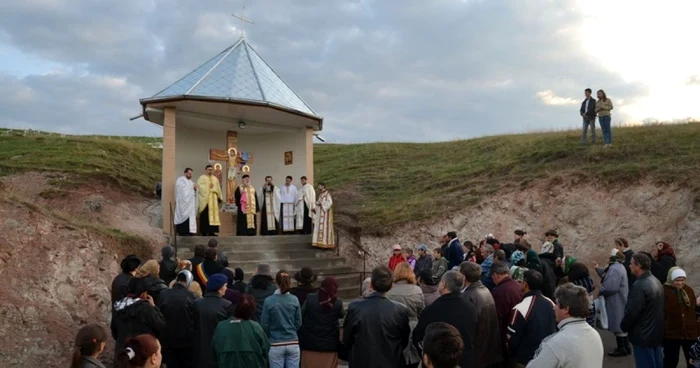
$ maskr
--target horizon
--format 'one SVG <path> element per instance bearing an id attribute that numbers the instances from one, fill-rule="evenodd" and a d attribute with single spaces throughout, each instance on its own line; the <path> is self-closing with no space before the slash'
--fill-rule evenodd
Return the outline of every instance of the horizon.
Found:
<path id="1" fill-rule="evenodd" d="M 291 0 L 229 1 L 225 3 L 195 4 L 182 0 L 175 0 L 164 13 L 156 4 L 139 2 L 96 3 L 84 0 L 56 0 L 49 4 L 32 1 L 0 3 L 0 94 L 0 126 L 17 129 L 51 130 L 63 134 L 94 134 L 130 136 L 160 136 L 160 127 L 142 120 L 128 121 L 142 111 L 138 100 L 154 95 L 237 41 L 240 36 L 239 21 L 231 15 L 247 4 L 245 17 L 255 23 L 245 28 L 246 39 L 260 55 L 316 113 L 324 117 L 323 137 L 330 143 L 399 142 L 435 142 L 497 135 L 580 128 L 579 110 L 584 88 L 604 89 L 613 101 L 613 126 L 700 118 L 700 63 L 700 49 L 689 47 L 694 41 L 693 17 L 700 11 L 700 1 L 681 0 L 668 4 L 619 0 L 611 4 L 602 0 L 577 0 L 513 2 L 506 0 L 373 1 L 330 1 L 317 4 L 300 4 Z"/>

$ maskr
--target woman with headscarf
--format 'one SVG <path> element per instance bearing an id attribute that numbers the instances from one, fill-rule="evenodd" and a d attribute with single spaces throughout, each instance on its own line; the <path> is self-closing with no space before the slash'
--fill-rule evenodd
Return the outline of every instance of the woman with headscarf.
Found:
<path id="1" fill-rule="evenodd" d="M 668 273 L 671 268 L 676 266 L 676 256 L 674 250 L 668 243 L 664 242 L 656 242 L 656 253 L 655 262 L 653 262 L 651 269 L 652 274 L 663 284 L 667 282 Z"/>
<path id="2" fill-rule="evenodd" d="M 158 299 L 160 292 L 168 288 L 167 284 L 160 278 L 160 267 L 159 263 L 155 260 L 149 260 L 140 267 L 136 274 L 136 277 L 143 278 L 145 279 L 148 285 L 148 293 L 153 299 L 156 305 L 158 304 Z"/>
<path id="3" fill-rule="evenodd" d="M 509 276 L 513 279 L 518 282 L 522 282 L 523 281 L 525 270 L 527 272 L 525 255 L 521 250 L 517 250 L 512 253 L 510 260 L 511 265 L 509 272 Z"/>
<path id="4" fill-rule="evenodd" d="M 183 271 L 189 271 L 189 276 L 192 279 L 187 282 L 188 286 L 189 284 L 188 290 L 195 294 L 198 299 L 202 298 L 203 294 L 202 290 L 200 286 L 197 282 L 193 282 L 194 278 L 192 271 L 192 264 L 189 260 L 185 260 L 178 263 L 178 275 Z M 172 288 L 175 284 L 176 280 L 170 281 L 169 287 Z"/>
<path id="5" fill-rule="evenodd" d="M 299 340 L 302 351 L 301 368 L 308 368 L 323 367 L 334 368 L 338 366 L 339 332 L 340 328 L 338 320 L 344 317 L 345 313 L 342 300 L 338 296 L 338 285 L 335 277 L 329 276 L 322 281 L 321 286 L 317 293 L 309 294 L 302 308 L 302 326 L 299 332 Z"/>
<path id="6" fill-rule="evenodd" d="M 617 348 L 607 355 L 615 357 L 627 356 L 632 354 L 627 334 L 621 330 L 620 324 L 624 315 L 629 291 L 629 287 L 626 270 L 623 264 L 625 260 L 625 255 L 613 248 L 610 258 L 608 267 L 604 269 L 598 267 L 597 263 L 594 264 L 597 272 L 602 278 L 599 295 L 604 297 L 606 310 L 608 318 L 608 330 L 615 334 L 617 343 Z"/>
<path id="7" fill-rule="evenodd" d="M 682 348 L 687 366 L 692 367 L 688 362 L 690 358 L 690 352 L 691 348 L 699 334 L 697 322 L 695 316 L 695 307 L 696 297 L 693 289 L 686 284 L 686 272 L 682 269 L 678 267 L 673 267 L 668 271 L 667 280 L 664 286 L 664 307 L 665 313 L 663 354 L 665 367 L 677 367 L 679 360 L 679 350 Z"/>
<path id="8" fill-rule="evenodd" d="M 595 318 L 594 295 L 595 285 L 593 280 L 590 276 L 588 268 L 582 262 L 575 262 L 570 265 L 566 279 L 575 285 L 585 288 L 589 297 L 589 314 L 586 318 L 586 320 L 591 327 L 595 328 Z"/>

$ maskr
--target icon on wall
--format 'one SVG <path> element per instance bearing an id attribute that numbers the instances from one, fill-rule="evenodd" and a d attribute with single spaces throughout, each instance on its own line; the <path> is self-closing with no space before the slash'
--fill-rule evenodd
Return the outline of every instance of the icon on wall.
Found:
<path id="1" fill-rule="evenodd" d="M 288 151 L 284 153 L 284 159 L 285 165 L 292 165 L 293 163 L 293 155 L 292 151 Z"/>

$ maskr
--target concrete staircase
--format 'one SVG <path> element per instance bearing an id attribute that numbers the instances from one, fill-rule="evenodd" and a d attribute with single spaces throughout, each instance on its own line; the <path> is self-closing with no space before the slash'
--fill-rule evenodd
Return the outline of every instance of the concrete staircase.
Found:
<path id="1" fill-rule="evenodd" d="M 345 302 L 360 297 L 361 275 L 354 269 L 347 266 L 345 258 L 337 256 L 336 251 L 319 249 L 311 247 L 311 236 L 305 235 L 280 235 L 275 236 L 238 237 L 228 236 L 217 237 L 219 244 L 219 249 L 227 255 L 231 268 L 239 267 L 243 269 L 246 279 L 250 277 L 259 263 L 267 263 L 271 265 L 274 274 L 280 269 L 284 269 L 292 274 L 304 267 L 311 267 L 318 276 L 317 287 L 325 276 L 334 276 L 337 280 L 339 288 L 339 295 Z M 206 245 L 211 237 L 194 237 L 177 237 L 178 258 L 189 259 L 193 256 L 194 247 L 198 245 Z"/>

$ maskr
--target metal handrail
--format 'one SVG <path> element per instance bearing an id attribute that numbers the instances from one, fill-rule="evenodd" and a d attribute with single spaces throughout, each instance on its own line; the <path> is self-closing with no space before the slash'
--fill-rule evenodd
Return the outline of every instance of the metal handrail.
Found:
<path id="1" fill-rule="evenodd" d="M 345 236 L 350 242 L 352 244 L 362 252 L 363 266 L 363 271 L 361 272 L 362 276 L 360 280 L 360 293 L 362 289 L 362 284 L 366 276 L 366 259 L 367 255 L 371 255 L 371 254 L 347 234 L 340 230 L 338 226 L 334 225 L 334 230 L 337 234 Z M 340 250 L 340 245 L 339 236 L 336 236 L 336 248 L 339 256 Z"/>
<path id="2" fill-rule="evenodd" d="M 170 215 L 170 244 L 174 247 L 175 251 L 175 257 L 177 257 L 178 250 L 177 241 L 177 232 L 175 231 L 174 218 L 173 203 L 169 201 Z"/>

